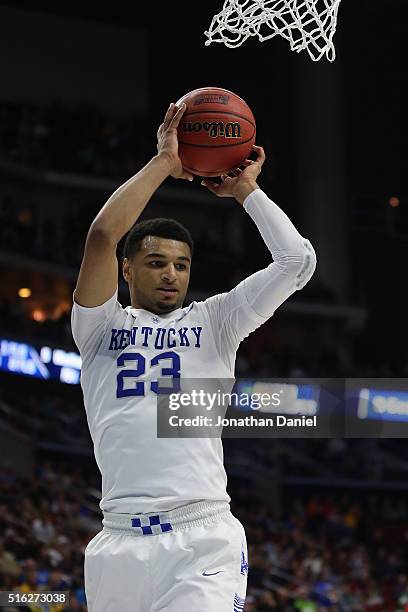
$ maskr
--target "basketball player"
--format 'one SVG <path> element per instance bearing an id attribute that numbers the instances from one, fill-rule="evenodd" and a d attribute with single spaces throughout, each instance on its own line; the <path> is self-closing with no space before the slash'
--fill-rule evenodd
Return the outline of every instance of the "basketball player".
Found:
<path id="1" fill-rule="evenodd" d="M 192 179 L 192 175 L 183 169 L 178 154 L 177 127 L 186 107 L 171 104 L 158 131 L 158 154 L 109 198 L 91 225 L 74 295 L 72 331 L 83 360 L 81 382 L 89 427 L 102 480 L 103 529 L 88 544 L 85 554 L 85 584 L 89 612 L 241 612 L 244 607 L 248 566 L 245 534 L 242 525 L 230 512 L 220 438 L 156 438 L 156 402 L 162 376 L 173 381 L 185 378 L 234 378 L 235 354 L 241 341 L 272 316 L 275 310 L 293 293 L 307 283 L 315 269 L 315 254 L 310 242 L 300 235 L 284 212 L 259 188 L 256 181 L 266 157 L 261 147 L 255 147 L 257 161 L 246 160 L 244 169 L 223 177 L 220 186 L 206 180 L 203 184 L 218 196 L 235 198 L 255 223 L 274 261 L 229 291 L 183 307 L 189 281 L 194 246 L 188 231 L 174 220 L 155 219 L 134 225 L 152 196 L 167 177 Z M 118 276 L 116 246 L 127 231 L 122 273 L 129 286 L 131 304 L 124 309 L 117 299 Z"/>

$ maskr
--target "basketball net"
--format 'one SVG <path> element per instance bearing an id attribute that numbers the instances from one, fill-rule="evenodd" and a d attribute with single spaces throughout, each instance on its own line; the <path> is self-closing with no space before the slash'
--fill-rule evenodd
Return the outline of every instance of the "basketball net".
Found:
<path id="1" fill-rule="evenodd" d="M 299 52 L 303 50 L 307 50 L 312 60 L 317 62 L 324 54 L 331 63 L 335 58 L 335 48 L 333 42 L 333 37 L 336 30 L 338 8 L 341 0 L 225 0 L 222 10 L 213 17 L 209 30 L 204 33 L 209 38 L 205 43 L 207 47 L 212 42 L 222 42 L 228 47 L 235 47 L 239 46 L 252 36 L 256 36 L 262 42 L 278 35 L 288 40 L 292 51 Z"/>

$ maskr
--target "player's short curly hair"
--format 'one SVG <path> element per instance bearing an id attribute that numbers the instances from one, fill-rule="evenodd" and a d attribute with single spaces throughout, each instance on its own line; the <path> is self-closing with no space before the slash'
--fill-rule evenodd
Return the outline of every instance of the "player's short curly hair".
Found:
<path id="1" fill-rule="evenodd" d="M 164 218 L 155 218 L 135 223 L 128 233 L 125 242 L 123 252 L 123 258 L 131 259 L 140 249 L 143 238 L 148 235 L 171 239 L 187 243 L 189 245 L 192 257 L 194 248 L 194 244 L 189 230 L 176 220 Z"/>

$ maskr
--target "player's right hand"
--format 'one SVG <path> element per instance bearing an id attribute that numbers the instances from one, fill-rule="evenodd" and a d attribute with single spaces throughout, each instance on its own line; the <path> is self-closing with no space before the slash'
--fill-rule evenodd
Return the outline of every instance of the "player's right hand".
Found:
<path id="1" fill-rule="evenodd" d="M 180 179 L 193 180 L 193 175 L 183 168 L 181 161 L 178 154 L 178 142 L 177 129 L 182 116 L 187 106 L 183 103 L 178 107 L 172 102 L 167 111 L 163 122 L 159 127 L 157 133 L 157 148 L 159 156 L 164 157 L 169 165 L 170 175 L 175 178 Z"/>

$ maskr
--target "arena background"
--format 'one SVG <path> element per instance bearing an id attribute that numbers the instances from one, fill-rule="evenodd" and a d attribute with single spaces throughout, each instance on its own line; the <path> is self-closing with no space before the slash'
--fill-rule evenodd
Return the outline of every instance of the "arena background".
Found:
<path id="1" fill-rule="evenodd" d="M 267 159 L 259 184 L 286 212 L 317 250 L 318 268 L 310 284 L 284 304 L 267 324 L 242 342 L 235 369 L 238 377 L 291 377 L 372 378 L 391 391 L 394 378 L 404 385 L 408 372 L 406 321 L 408 298 L 405 286 L 408 234 L 405 120 L 406 50 L 403 0 L 343 0 L 339 12 L 335 63 L 313 63 L 305 53 L 291 54 L 287 42 L 277 39 L 262 44 L 252 39 L 236 50 L 219 45 L 204 46 L 204 31 L 222 2 L 190 3 L 184 0 L 161 5 L 92 7 L 36 2 L 0 3 L 0 351 L 0 590 L 70 590 L 70 610 L 86 610 L 83 582 L 83 554 L 86 544 L 100 528 L 99 498 L 100 484 L 78 383 L 79 364 L 69 325 L 73 291 L 89 224 L 113 190 L 155 154 L 156 130 L 169 103 L 194 88 L 211 84 L 235 91 L 249 103 L 257 120 L 257 143 L 266 149 Z M 225 456 L 233 511 L 245 525 L 249 544 L 250 566 L 246 612 L 303 610 L 390 612 L 408 610 L 408 511 L 407 492 L 408 450 L 405 442 L 408 410 L 400 414 L 391 438 L 382 435 L 325 439 L 225 440 Z M 269 264 L 270 256 L 253 223 L 233 200 L 219 200 L 194 181 L 192 185 L 169 179 L 157 192 L 141 217 L 173 216 L 191 228 L 196 247 L 188 302 L 231 289 L 241 278 Z M 126 286 L 120 283 L 120 302 L 128 305 Z"/>

